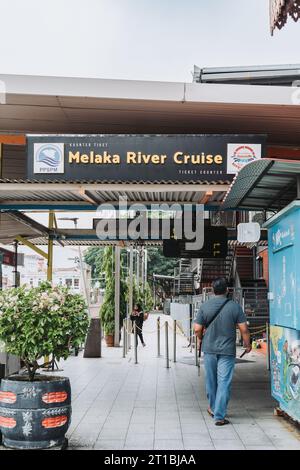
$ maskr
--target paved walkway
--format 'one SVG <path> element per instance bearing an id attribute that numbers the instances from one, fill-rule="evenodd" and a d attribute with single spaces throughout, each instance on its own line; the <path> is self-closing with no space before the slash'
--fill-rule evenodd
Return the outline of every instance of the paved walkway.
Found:
<path id="1" fill-rule="evenodd" d="M 202 367 L 200 378 L 193 363 L 194 355 L 187 347 L 187 340 L 178 335 L 178 362 L 170 364 L 170 369 L 166 369 L 164 357 L 156 358 L 156 335 L 152 333 L 155 329 L 156 319 L 153 314 L 144 326 L 147 347 L 143 349 L 139 346 L 138 364 L 134 364 L 131 353 L 123 360 L 121 348 L 103 348 L 103 359 L 85 359 L 81 357 L 72 357 L 63 365 L 64 373 L 71 378 L 73 397 L 73 420 L 68 434 L 70 441 L 70 448 L 92 449 L 188 449 L 300 449 L 300 433 L 283 419 L 273 415 L 274 402 L 270 395 L 269 375 L 265 365 L 265 358 L 255 351 L 247 356 L 247 360 L 240 360 L 236 366 L 231 400 L 228 414 L 232 424 L 220 428 L 216 427 L 206 411 L 207 406 L 203 382 L 204 376 Z M 161 353 L 164 353 L 163 334 Z M 164 322 L 168 317 L 162 317 Z"/>
<path id="2" fill-rule="evenodd" d="M 300 449 L 300 433 L 282 418 L 272 415 L 275 403 L 270 396 L 269 374 L 266 369 L 265 358 L 255 351 L 239 361 L 236 366 L 231 400 L 228 412 L 231 424 L 223 427 L 216 427 L 206 411 L 207 405 L 203 383 L 204 375 L 202 366 L 200 378 L 194 363 L 194 355 L 187 347 L 187 340 L 178 335 L 177 363 L 170 362 L 170 369 L 166 369 L 164 357 L 156 358 L 156 337 L 155 333 L 156 316 L 152 315 L 144 325 L 146 348 L 139 347 L 139 363 L 135 365 L 130 352 L 126 358 L 122 359 L 122 348 L 103 348 L 103 358 L 93 359 L 72 356 L 60 365 L 64 370 L 58 374 L 69 376 L 71 380 L 73 397 L 73 410 L 72 423 L 68 433 L 70 449 L 144 449 L 171 450 L 184 449 L 188 450 L 217 449 Z M 161 353 L 164 353 L 163 333 Z M 172 352 L 172 342 L 170 337 L 170 349 Z M 168 317 L 161 317 L 164 322 Z"/>

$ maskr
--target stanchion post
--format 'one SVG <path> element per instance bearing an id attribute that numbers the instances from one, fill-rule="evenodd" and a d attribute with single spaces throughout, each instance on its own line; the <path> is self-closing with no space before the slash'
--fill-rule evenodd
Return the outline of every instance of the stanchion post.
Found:
<path id="1" fill-rule="evenodd" d="M 127 355 L 128 351 L 128 341 L 127 324 L 127 316 L 124 320 L 124 329 L 125 327 L 124 333 L 125 337 L 124 335 L 125 341 L 125 356 Z"/>
<path id="2" fill-rule="evenodd" d="M 176 340 L 177 338 L 176 333 L 177 323 L 175 318 L 173 326 L 174 329 L 173 332 L 173 360 L 175 364 L 176 361 Z"/>
<path id="3" fill-rule="evenodd" d="M 269 333 L 269 324 L 267 321 L 266 326 L 266 332 L 267 348 L 267 369 L 269 372 L 270 368 L 270 348 Z"/>
<path id="4" fill-rule="evenodd" d="M 169 346 L 168 329 L 168 323 L 166 320 L 165 325 L 165 350 L 166 364 L 166 368 L 169 368 Z"/>
<path id="5" fill-rule="evenodd" d="M 126 356 L 126 335 L 125 320 L 123 320 L 123 336 L 122 334 L 123 338 L 123 358 L 127 357 Z"/>
<path id="6" fill-rule="evenodd" d="M 131 333 L 130 324 L 130 320 L 128 317 L 127 321 L 126 326 L 127 324 L 127 353 L 130 350 L 131 346 Z"/>
<path id="7" fill-rule="evenodd" d="M 134 322 L 134 354 L 135 364 L 139 363 L 138 362 L 137 353 L 137 328 L 135 320 Z"/>
<path id="8" fill-rule="evenodd" d="M 160 317 L 158 317 L 157 322 L 157 357 L 160 357 Z"/>

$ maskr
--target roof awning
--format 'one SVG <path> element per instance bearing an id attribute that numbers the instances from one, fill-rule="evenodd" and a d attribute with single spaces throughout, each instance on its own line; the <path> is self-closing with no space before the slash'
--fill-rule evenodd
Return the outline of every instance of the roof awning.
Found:
<path id="1" fill-rule="evenodd" d="M 234 134 L 268 134 L 268 144 L 293 145 L 299 146 L 300 107 L 294 104 L 291 98 L 297 87 L 252 85 L 244 84 L 242 91 L 240 85 L 216 83 L 189 83 L 146 81 L 30 76 L 0 74 L 0 78 L 6 87 L 6 102 L 0 106 L 0 130 L 5 133 L 88 134 L 172 134 L 180 133 L 189 134 L 205 133 Z"/>
<path id="2" fill-rule="evenodd" d="M 34 238 L 43 235 L 47 234 L 47 229 L 45 226 L 43 231 L 38 229 L 36 223 L 35 225 L 33 220 L 31 225 L 30 225 L 16 217 L 12 214 L 4 213 L 0 213 L 0 243 L 5 244 L 11 244 L 14 242 L 16 235 L 18 235 L 28 239 L 29 238 Z"/>
<path id="3" fill-rule="evenodd" d="M 229 181 L 209 182 L 204 180 L 202 184 L 191 184 L 173 183 L 158 184 L 136 183 L 109 184 L 93 182 L 88 183 L 64 182 L 31 182 L 19 180 L 0 180 L 0 210 L 60 210 L 95 211 L 102 204 L 109 204 L 118 206 L 119 201 L 127 201 L 128 205 L 134 203 L 140 203 L 149 206 L 162 203 L 175 204 L 201 204 L 218 209 L 229 186 Z"/>
<path id="4" fill-rule="evenodd" d="M 300 176 L 300 161 L 269 159 L 262 159 L 253 162 L 245 166 L 238 174 L 233 181 L 224 199 L 222 206 L 223 209 L 271 210 L 280 210 L 292 201 L 297 198 L 297 181 Z"/>

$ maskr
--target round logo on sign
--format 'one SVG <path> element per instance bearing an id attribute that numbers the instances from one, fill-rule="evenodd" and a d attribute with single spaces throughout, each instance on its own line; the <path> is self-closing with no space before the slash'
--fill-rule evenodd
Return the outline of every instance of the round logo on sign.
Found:
<path id="1" fill-rule="evenodd" d="M 39 149 L 36 157 L 37 161 L 44 164 L 48 166 L 48 167 L 55 168 L 59 166 L 62 160 L 62 153 L 60 147 L 55 145 L 56 144 L 46 144 Z"/>
<path id="2" fill-rule="evenodd" d="M 249 163 L 257 159 L 256 153 L 255 153 L 254 149 L 247 145 L 243 145 L 236 148 L 232 157 L 232 165 L 239 170 L 244 166 Z"/>

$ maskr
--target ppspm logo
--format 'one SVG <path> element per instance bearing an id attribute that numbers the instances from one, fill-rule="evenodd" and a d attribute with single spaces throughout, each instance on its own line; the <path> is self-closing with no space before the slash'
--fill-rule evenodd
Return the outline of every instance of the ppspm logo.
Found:
<path id="1" fill-rule="evenodd" d="M 234 144 L 227 144 L 227 174 L 235 174 L 239 171 L 246 165 L 251 162 L 261 158 L 261 144 L 247 144 L 243 143 L 239 144 L 238 143 Z"/>
<path id="2" fill-rule="evenodd" d="M 54 173 L 52 174 L 64 173 L 64 143 L 34 143 L 34 174 L 45 174 Z"/>

